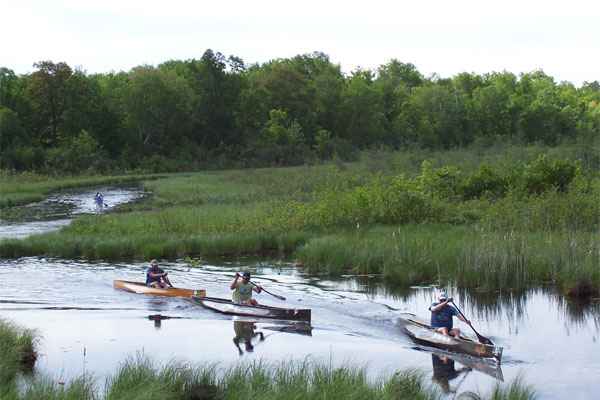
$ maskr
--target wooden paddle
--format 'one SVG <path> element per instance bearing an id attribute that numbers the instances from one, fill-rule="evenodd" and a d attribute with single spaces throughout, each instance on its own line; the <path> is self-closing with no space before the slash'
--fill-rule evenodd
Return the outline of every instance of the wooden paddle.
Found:
<path id="1" fill-rule="evenodd" d="M 470 322 L 469 324 L 468 324 L 477 336 L 478 340 L 482 343 L 488 345 L 494 345 L 494 344 L 489 338 L 485 337 L 478 333 L 472 325 Z M 452 302 L 454 306 L 460 314 L 465 320 L 468 320 L 457 305 L 456 305 L 453 300 Z"/>

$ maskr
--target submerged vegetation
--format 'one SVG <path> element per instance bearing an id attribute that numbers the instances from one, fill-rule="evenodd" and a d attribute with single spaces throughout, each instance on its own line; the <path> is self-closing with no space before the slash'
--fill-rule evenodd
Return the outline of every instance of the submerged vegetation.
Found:
<path id="1" fill-rule="evenodd" d="M 445 152 L 365 153 L 360 162 L 273 169 L 237 170 L 172 176 L 143 183 L 154 195 L 146 201 L 122 207 L 119 213 L 81 217 L 59 232 L 0 242 L 0 254 L 5 257 L 46 255 L 59 257 L 113 260 L 256 254 L 297 259 L 311 273 L 381 273 L 388 283 L 402 286 L 426 283 L 452 283 L 462 287 L 493 289 L 523 288 L 530 285 L 555 284 L 575 297 L 596 295 L 600 286 L 600 241 L 597 236 L 600 225 L 600 178 L 595 168 L 585 168 L 577 157 L 579 147 L 550 148 L 534 146 L 527 148 L 498 145 L 494 149 Z"/>
<path id="2" fill-rule="evenodd" d="M 141 399 L 146 400 L 245 400 L 305 399 L 324 400 L 349 399 L 364 400 L 379 399 L 384 400 L 411 399 L 432 400 L 441 398 L 439 391 L 425 381 L 424 377 L 420 372 L 412 370 L 400 371 L 391 376 L 375 380 L 367 378 L 367 370 L 354 367 L 333 367 L 307 361 L 301 362 L 290 362 L 274 365 L 258 362 L 241 364 L 223 370 L 213 365 L 197 367 L 175 362 L 162 366 L 157 366 L 146 357 L 138 356 L 124 361 L 113 376 L 108 377 L 103 389 L 99 389 L 91 376 L 82 376 L 63 386 L 55 383 L 49 378 L 37 376 L 27 379 L 19 391 L 13 383 L 0 382 L 0 392 L 3 400 L 94 400 L 98 399 L 115 400 Z M 477 399 L 504 400 L 533 400 L 536 392 L 519 380 L 504 387 L 496 386 L 490 395 L 477 395 Z"/>

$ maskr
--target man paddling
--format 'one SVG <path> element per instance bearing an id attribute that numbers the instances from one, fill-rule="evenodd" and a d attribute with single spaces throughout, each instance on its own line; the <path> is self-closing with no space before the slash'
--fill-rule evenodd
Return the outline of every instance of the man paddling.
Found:
<path id="1" fill-rule="evenodd" d="M 470 325 L 470 321 L 466 319 L 458 313 L 457 309 L 449 304 L 452 300 L 452 298 L 448 298 L 445 291 L 441 291 L 438 297 L 438 302 L 433 302 L 429 309 L 431 312 L 431 327 L 435 329 L 438 332 L 448 336 L 460 337 L 460 332 L 459 328 L 453 328 L 453 317 L 455 316 L 460 320 Z"/>
<path id="2" fill-rule="evenodd" d="M 173 287 L 167 276 L 168 274 L 159 268 L 157 260 L 153 259 L 150 263 L 150 267 L 148 268 L 147 273 L 146 285 L 150 287 L 161 288 Z"/>
<path id="3" fill-rule="evenodd" d="M 258 302 L 252 298 L 253 290 L 257 293 L 261 293 L 262 289 L 260 286 L 255 285 L 250 282 L 250 278 L 251 276 L 249 272 L 244 272 L 242 276 L 237 272 L 234 281 L 230 284 L 230 289 L 233 290 L 232 297 L 233 302 L 237 304 L 254 305 L 254 306 L 258 305 Z M 240 281 L 240 277 L 242 278 Z"/>

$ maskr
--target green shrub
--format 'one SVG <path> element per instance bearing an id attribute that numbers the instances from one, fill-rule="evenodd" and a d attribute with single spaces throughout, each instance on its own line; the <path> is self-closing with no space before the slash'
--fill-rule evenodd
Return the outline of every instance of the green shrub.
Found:
<path id="1" fill-rule="evenodd" d="M 482 164 L 477 171 L 467 177 L 463 183 L 460 190 L 462 194 L 463 199 L 467 200 L 485 197 L 487 198 L 496 199 L 504 196 L 507 190 L 507 179 L 495 171 L 488 164 Z"/>
<path id="2" fill-rule="evenodd" d="M 566 192 L 568 187 L 575 177 L 581 173 L 579 165 L 575 162 L 560 159 L 552 160 L 543 154 L 533 161 L 525 165 L 521 178 L 521 184 L 528 194 L 539 194 L 552 189 L 558 190 L 560 192 Z"/>

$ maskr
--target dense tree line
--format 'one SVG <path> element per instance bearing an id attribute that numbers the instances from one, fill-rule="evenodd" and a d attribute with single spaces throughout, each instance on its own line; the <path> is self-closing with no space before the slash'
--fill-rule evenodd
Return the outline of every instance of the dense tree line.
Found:
<path id="1" fill-rule="evenodd" d="M 202 167 L 290 165 L 334 157 L 349 158 L 359 150 L 373 147 L 400 148 L 411 146 L 434 148 L 454 148 L 477 142 L 488 143 L 499 139 L 524 143 L 539 142 L 552 145 L 577 138 L 597 139 L 600 135 L 600 83 L 594 82 L 577 87 L 567 82 L 558 83 L 541 71 L 515 75 L 506 71 L 482 75 L 462 73 L 451 78 L 425 77 L 411 64 L 393 60 L 374 71 L 359 69 L 347 75 L 323 53 L 314 53 L 247 66 L 241 59 L 207 50 L 200 59 L 169 61 L 157 66 L 139 66 L 128 72 L 89 74 L 63 63 L 44 61 L 35 64 L 36 72 L 19 76 L 9 69 L 0 67 L 0 169 L 79 172 L 88 169 L 101 171 L 118 169 L 177 170 Z"/>

